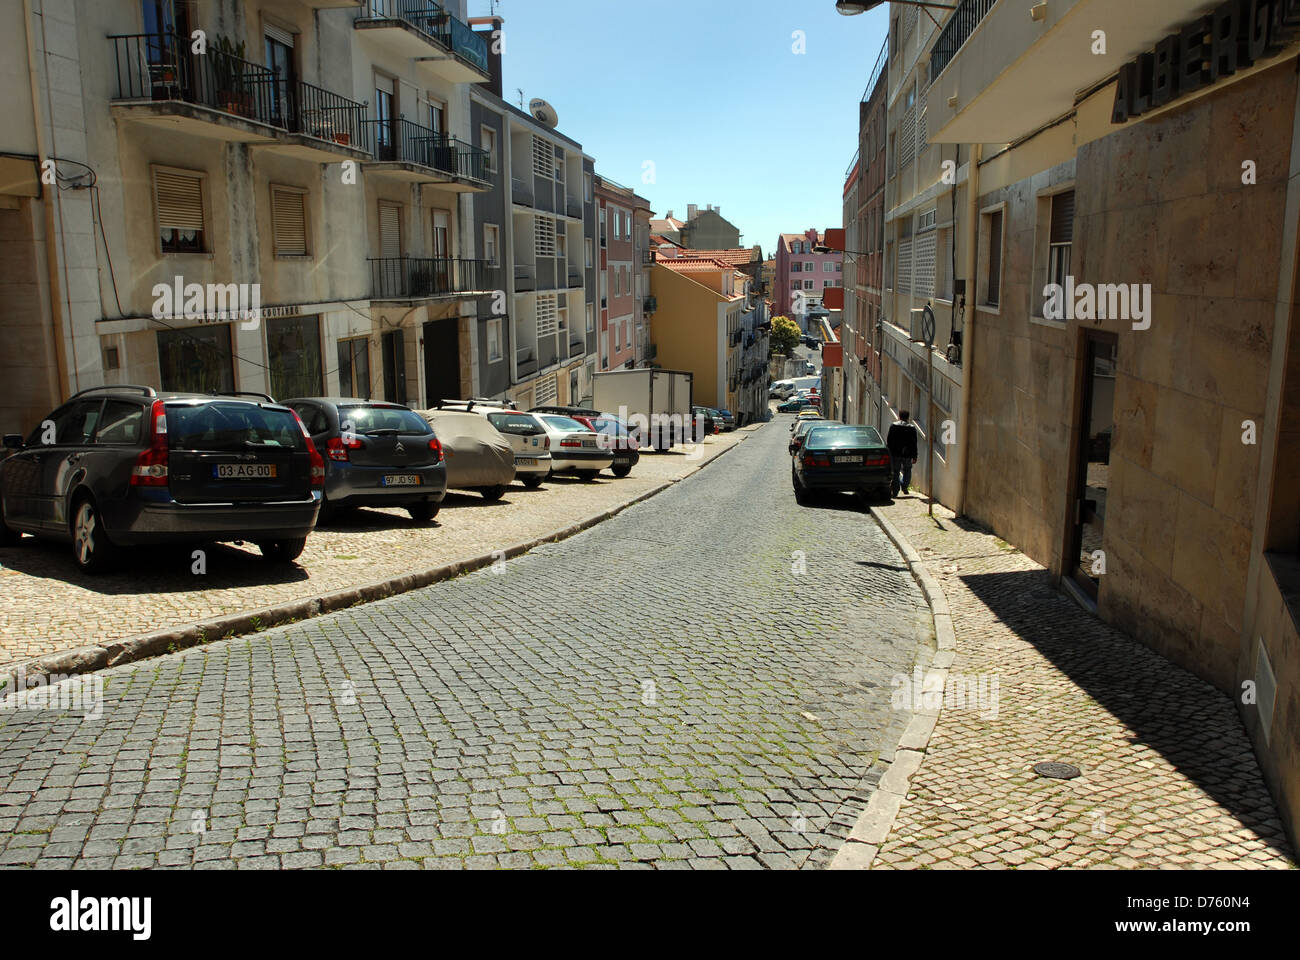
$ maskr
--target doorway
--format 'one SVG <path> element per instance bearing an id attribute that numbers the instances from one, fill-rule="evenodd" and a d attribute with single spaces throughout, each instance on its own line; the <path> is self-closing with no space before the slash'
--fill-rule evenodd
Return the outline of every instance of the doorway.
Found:
<path id="1" fill-rule="evenodd" d="M 381 341 L 382 360 L 384 375 L 384 397 L 386 402 L 407 404 L 405 348 L 404 332 L 400 329 L 383 334 Z"/>
<path id="2" fill-rule="evenodd" d="M 431 407 L 440 399 L 463 399 L 461 387 L 459 337 L 459 318 L 452 317 L 426 322 L 423 326 L 423 331 L 426 398 Z"/>
<path id="3" fill-rule="evenodd" d="M 1077 479 L 1075 488 L 1069 552 L 1066 559 L 1066 572 L 1095 603 L 1098 597 L 1100 580 L 1105 571 L 1103 543 L 1109 481 L 1110 450 L 1114 424 L 1114 403 L 1117 349 L 1117 340 L 1114 335 L 1088 334 L 1084 342 L 1084 366 L 1079 426 L 1074 457 Z"/>

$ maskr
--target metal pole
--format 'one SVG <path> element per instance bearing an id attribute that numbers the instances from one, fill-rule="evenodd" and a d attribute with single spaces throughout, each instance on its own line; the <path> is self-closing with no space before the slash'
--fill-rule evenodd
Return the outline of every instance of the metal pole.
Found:
<path id="1" fill-rule="evenodd" d="M 927 388 L 927 418 L 928 432 L 927 436 L 928 448 L 927 473 L 928 477 L 929 496 L 928 515 L 933 518 L 934 492 L 934 432 L 935 428 L 934 417 L 934 407 L 932 395 L 933 375 L 933 346 L 927 343 L 928 365 Z"/>

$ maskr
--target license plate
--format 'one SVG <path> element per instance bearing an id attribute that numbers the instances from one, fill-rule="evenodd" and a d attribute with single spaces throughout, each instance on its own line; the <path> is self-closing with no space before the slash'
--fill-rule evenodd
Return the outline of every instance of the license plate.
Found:
<path id="1" fill-rule="evenodd" d="M 833 458 L 833 463 L 840 464 L 856 464 L 861 463 L 863 458 L 859 456 L 837 456 Z"/>
<path id="2" fill-rule="evenodd" d="M 539 461 L 535 458 L 516 458 L 516 466 L 537 466 Z"/>
<path id="3" fill-rule="evenodd" d="M 277 477 L 277 467 L 273 464 L 253 464 L 239 463 L 235 464 L 219 464 L 213 466 L 213 477 L 219 479 L 273 479 Z"/>
<path id="4" fill-rule="evenodd" d="M 387 475 L 383 477 L 383 485 L 388 486 L 411 486 L 420 485 L 421 479 L 419 475 Z"/>
<path id="5" fill-rule="evenodd" d="M 583 448 L 593 448 L 597 446 L 596 440 L 584 440 L 582 444 Z"/>

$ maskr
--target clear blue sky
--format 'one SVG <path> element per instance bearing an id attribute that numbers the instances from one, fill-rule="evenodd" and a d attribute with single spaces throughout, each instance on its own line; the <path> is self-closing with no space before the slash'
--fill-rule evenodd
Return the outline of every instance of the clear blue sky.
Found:
<path id="1" fill-rule="evenodd" d="M 522 0 L 499 0 L 496 11 L 505 19 L 504 97 L 517 105 L 520 87 L 526 99 L 543 97 L 557 109 L 560 131 L 581 143 L 600 173 L 647 196 L 657 217 L 671 209 L 684 220 L 687 204 L 715 204 L 742 232 L 745 245 L 759 243 L 770 256 L 778 233 L 841 225 L 843 176 L 857 146 L 857 106 L 886 33 L 886 6 L 855 18 L 838 15 L 831 0 Z M 469 16 L 487 15 L 489 0 L 468 0 Z M 656 183 L 643 183 L 643 163 L 653 160 Z M 794 54 L 795 30 L 803 31 L 806 53 Z"/>

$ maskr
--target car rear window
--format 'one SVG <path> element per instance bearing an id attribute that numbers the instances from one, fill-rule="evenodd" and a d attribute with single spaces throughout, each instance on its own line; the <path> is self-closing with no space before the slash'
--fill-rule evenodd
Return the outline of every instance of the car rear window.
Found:
<path id="1" fill-rule="evenodd" d="M 623 436 L 628 433 L 627 429 L 620 421 L 607 418 L 599 418 L 592 421 L 594 429 L 603 434 L 614 436 Z"/>
<path id="2" fill-rule="evenodd" d="M 490 423 L 499 431 L 503 433 L 526 436 L 536 435 L 545 432 L 541 426 L 534 417 L 525 414 L 493 413 L 487 416 Z"/>
<path id="3" fill-rule="evenodd" d="M 543 418 L 547 424 L 555 429 L 566 432 L 584 431 L 588 431 L 591 429 L 580 422 L 568 417 L 551 415 Z"/>
<path id="4" fill-rule="evenodd" d="M 296 450 L 305 449 L 305 441 L 298 420 L 290 410 L 263 407 L 250 403 L 218 401 L 204 404 L 170 404 L 165 408 L 169 445 L 179 449 L 206 450 L 246 450 L 250 446 L 275 446 Z"/>
<path id="5" fill-rule="evenodd" d="M 398 407 L 353 405 L 339 407 L 340 426 L 350 421 L 354 433 L 364 435 L 378 430 L 395 431 L 400 435 L 422 436 L 430 432 L 430 424 L 412 410 Z"/>
<path id="6" fill-rule="evenodd" d="M 806 446 L 819 448 L 840 447 L 885 446 L 875 427 L 865 426 L 837 425 L 820 425 L 809 430 Z"/>

